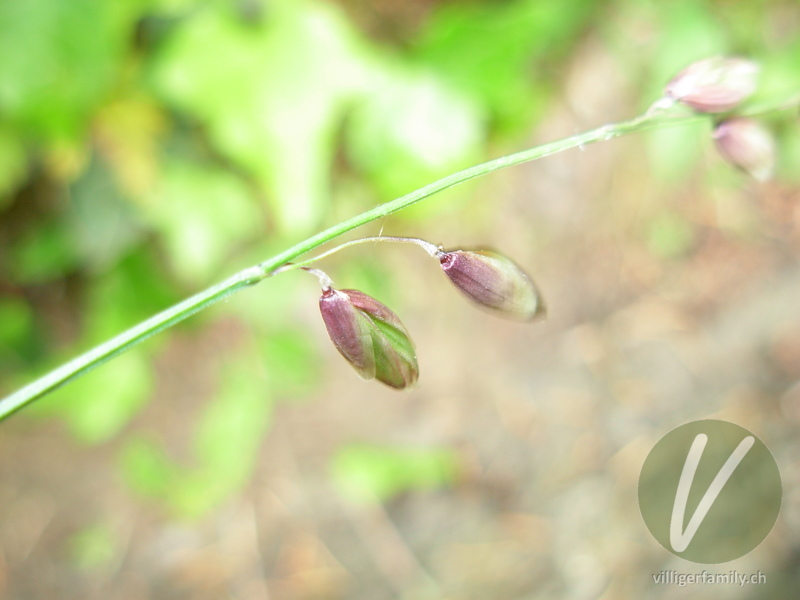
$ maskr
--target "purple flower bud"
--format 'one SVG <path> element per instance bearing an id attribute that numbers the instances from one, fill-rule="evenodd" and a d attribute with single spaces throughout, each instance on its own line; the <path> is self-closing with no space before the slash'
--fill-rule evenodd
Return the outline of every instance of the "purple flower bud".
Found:
<path id="1" fill-rule="evenodd" d="M 726 161 L 746 172 L 759 181 L 767 180 L 772 174 L 775 163 L 775 147 L 772 134 L 758 122 L 752 119 L 743 117 L 724 120 L 718 124 L 714 131 L 713 136 L 717 149 Z"/>
<path id="2" fill-rule="evenodd" d="M 523 320 L 529 320 L 544 313 L 546 309 L 538 291 L 530 278 L 510 259 L 495 252 L 483 250 L 469 251 L 458 250 L 449 252 L 440 251 L 437 256 L 445 273 L 459 290 L 476 303 L 497 311 L 506 316 Z"/>
<path id="3" fill-rule="evenodd" d="M 755 62 L 740 58 L 715 57 L 696 62 L 690 65 L 669 82 L 665 92 L 667 96 L 700 112 L 715 113 L 729 111 L 755 92 L 759 68 Z"/>
<path id="4" fill-rule="evenodd" d="M 351 364 L 362 378 L 367 380 L 375 378 L 393 388 L 402 389 L 416 382 L 419 374 L 414 345 L 407 331 L 397 316 L 388 308 L 373 298 L 357 290 L 337 290 L 329 288 L 324 290 L 319 302 L 321 314 L 331 339 L 338 350 Z"/>

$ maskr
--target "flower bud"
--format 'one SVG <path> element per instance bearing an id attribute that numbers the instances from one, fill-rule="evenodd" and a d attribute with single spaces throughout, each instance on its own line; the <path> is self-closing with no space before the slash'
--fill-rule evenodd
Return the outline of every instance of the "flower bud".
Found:
<path id="1" fill-rule="evenodd" d="M 407 331 L 397 316 L 388 308 L 373 298 L 357 290 L 338 290 L 329 288 L 324 290 L 319 302 L 321 314 L 330 337 L 337 349 L 351 364 L 362 378 L 367 380 L 375 378 L 393 388 L 402 389 L 416 382 L 419 374 L 414 345 Z"/>
<path id="2" fill-rule="evenodd" d="M 665 92 L 667 96 L 699 112 L 715 113 L 729 111 L 755 92 L 759 67 L 755 62 L 740 58 L 715 57 L 696 62 L 690 65 L 670 81 Z"/>
<path id="3" fill-rule="evenodd" d="M 530 278 L 511 259 L 494 252 L 485 250 L 473 251 L 457 250 L 449 252 L 441 251 L 436 255 L 439 259 L 443 270 L 457 288 L 474 302 L 497 311 L 503 315 L 522 320 L 530 320 L 546 311 L 538 291 Z"/>
<path id="4" fill-rule="evenodd" d="M 759 181 L 767 180 L 773 172 L 775 161 L 775 147 L 772 134 L 758 122 L 752 119 L 743 117 L 725 120 L 718 124 L 714 131 L 713 136 L 717 149 L 726 161 L 746 172 Z"/>

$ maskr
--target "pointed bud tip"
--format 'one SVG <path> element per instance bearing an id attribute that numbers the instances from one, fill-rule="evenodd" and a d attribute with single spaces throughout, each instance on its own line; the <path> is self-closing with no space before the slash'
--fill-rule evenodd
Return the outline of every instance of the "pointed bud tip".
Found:
<path id="1" fill-rule="evenodd" d="M 530 277 L 510 259 L 496 252 L 489 250 L 457 250 L 447 252 L 441 251 L 438 255 L 442 269 L 454 285 L 471 300 L 504 316 L 519 320 L 529 321 L 546 314 L 546 308 L 536 287 Z"/>
<path id="2" fill-rule="evenodd" d="M 731 110 L 755 92 L 759 70 L 759 64 L 747 59 L 734 57 L 714 57 L 692 63 L 671 80 L 665 91 L 665 95 L 699 112 L 717 113 Z"/>

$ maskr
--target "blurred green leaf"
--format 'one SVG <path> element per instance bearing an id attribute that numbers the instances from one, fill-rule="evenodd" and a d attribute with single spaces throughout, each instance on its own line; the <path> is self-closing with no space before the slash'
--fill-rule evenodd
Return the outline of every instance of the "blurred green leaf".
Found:
<path id="1" fill-rule="evenodd" d="M 33 322 L 33 314 L 28 304 L 20 298 L 10 297 L 0 298 L 0 349 L 16 346 L 25 342 L 30 336 L 32 332 Z"/>
<path id="2" fill-rule="evenodd" d="M 260 442 L 263 431 L 268 424 L 272 406 L 270 390 L 265 389 L 262 379 L 254 377 L 254 372 L 244 368 L 232 368 L 224 377 L 223 384 L 216 398 L 204 411 L 195 438 L 195 450 L 198 460 L 203 467 L 214 472 L 223 479 L 240 480 L 242 474 L 247 473 L 256 449 Z"/>
<path id="3" fill-rule="evenodd" d="M 298 329 L 288 329 L 281 331 L 271 331 L 259 338 L 259 347 L 265 372 L 271 389 L 280 394 L 280 398 L 293 399 L 303 399 L 319 384 L 321 369 L 320 358 L 316 349 L 316 337 L 312 338 L 308 332 Z"/>
<path id="4" fill-rule="evenodd" d="M 778 145 L 776 177 L 782 181 L 791 182 L 795 183 L 800 182 L 800 171 L 797 167 L 800 163 L 800 135 L 797 130 L 796 125 L 792 124 L 781 132 L 778 138 Z"/>
<path id="5" fill-rule="evenodd" d="M 190 163 L 172 161 L 163 166 L 162 180 L 152 195 L 147 199 L 144 212 L 147 219 L 163 236 L 174 269 L 183 280 L 195 283 L 205 282 L 225 264 L 231 250 L 259 230 L 259 212 L 252 196 L 243 182 L 229 172 Z"/>
<path id="6" fill-rule="evenodd" d="M 99 152 L 105 164 L 114 176 L 114 182 L 121 192 L 131 199 L 138 200 L 152 190 L 160 175 L 160 163 L 170 123 L 165 108 L 139 89 L 129 94 L 106 103 L 96 114 L 93 120 L 93 132 Z"/>
<path id="7" fill-rule="evenodd" d="M 81 265 L 92 270 L 106 270 L 114 266 L 121 256 L 142 237 L 142 225 L 131 205 L 123 198 L 111 173 L 100 159 L 96 158 L 82 175 L 70 188 L 70 202 L 62 218 L 65 225 L 69 229 L 70 245 Z"/>
<path id="8" fill-rule="evenodd" d="M 33 364 L 41 357 L 41 344 L 37 335 L 36 324 L 33 311 L 26 301 L 21 298 L 8 297 L 0 299 L 0 395 L 11 391 L 15 388 L 24 385 L 30 377 L 26 371 Z"/>
<path id="9" fill-rule="evenodd" d="M 24 180 L 27 174 L 27 157 L 22 143 L 13 133 L 5 128 L 0 127 L 0 212 L 9 203 L 12 197 L 11 195 Z"/>
<path id="10" fill-rule="evenodd" d="M 384 200 L 396 197 L 468 165 L 478 157 L 484 141 L 486 119 L 478 106 L 467 97 L 444 85 L 430 73 L 409 71 L 399 68 L 385 73 L 383 82 L 377 82 L 373 90 L 355 109 L 348 123 L 348 150 L 352 162 L 372 179 Z"/>
<path id="11" fill-rule="evenodd" d="M 587 0 L 566 0 L 555 4 L 535 0 L 517 0 L 509 2 L 442 3 L 436 7 L 413 51 L 415 57 L 436 71 L 438 77 L 489 110 L 501 131 L 514 132 L 525 126 L 543 105 L 547 91 L 546 79 L 553 76 L 553 62 L 566 53 L 579 38 L 576 34 L 591 18 L 596 4 Z"/>
<path id="12" fill-rule="evenodd" d="M 5 117 L 27 135 L 46 140 L 81 138 L 92 111 L 99 105 L 119 74 L 119 67 L 133 31 L 136 16 L 144 1 L 109 2 L 105 0 L 4 0 L 0 5 L 0 65 L 0 101 Z"/>
<path id="13" fill-rule="evenodd" d="M 159 14 L 180 14 L 207 3 L 207 0 L 150 0 L 153 11 Z"/>
<path id="14" fill-rule="evenodd" d="M 199 466 L 181 475 L 168 500 L 178 514 L 189 519 L 199 517 L 238 490 L 248 481 L 258 455 L 257 449 L 269 424 L 273 404 L 269 390 L 264 389 L 263 382 L 253 376 L 253 372 L 243 368 L 235 368 L 226 374 L 220 391 L 214 401 L 206 407 L 194 437 L 195 454 Z"/>
<path id="15" fill-rule="evenodd" d="M 137 351 L 126 353 L 65 387 L 55 391 L 37 406 L 37 410 L 57 413 L 63 417 L 76 438 L 87 444 L 96 444 L 110 439 L 116 435 L 142 407 L 150 397 L 153 379 L 149 361 Z"/>
<path id="16" fill-rule="evenodd" d="M 690 247 L 694 239 L 694 232 L 690 224 L 682 216 L 672 213 L 662 213 L 653 218 L 649 224 L 647 231 L 647 244 L 651 252 L 662 258 L 675 258 L 685 253 Z"/>
<path id="17" fill-rule="evenodd" d="M 269 193 L 277 223 L 283 231 L 300 232 L 308 230 L 320 222 L 329 199 L 328 183 L 336 130 L 346 106 L 363 86 L 367 78 L 366 54 L 349 25 L 334 7 L 316 2 L 282 0 L 271 3 L 264 21 L 246 23 L 227 10 L 209 7 L 183 24 L 161 53 L 155 65 L 154 85 L 166 99 L 206 123 L 213 143 L 224 153 L 250 172 Z"/>
<path id="18" fill-rule="evenodd" d="M 18 240 L 11 250 L 11 267 L 13 281 L 22 285 L 41 283 L 61 277 L 77 267 L 78 263 L 78 258 L 69 227 L 62 221 L 52 219 L 38 222 L 35 228 L 28 231 Z"/>
<path id="19" fill-rule="evenodd" d="M 163 499 L 170 508 L 175 516 L 182 519 L 191 520 L 199 518 L 216 507 L 233 493 L 237 491 L 247 481 L 225 477 L 220 478 L 218 472 L 205 469 L 180 472 L 179 477 L 169 489 L 169 493 Z"/>
<path id="20" fill-rule="evenodd" d="M 772 98 L 786 96 L 796 92 L 800 86 L 800 39 L 795 39 L 794 43 L 778 52 L 773 52 L 764 55 L 760 62 L 762 68 L 758 91 L 754 100 L 768 100 Z"/>
<path id="21" fill-rule="evenodd" d="M 0 381 L 4 382 L 3 388 L 13 388 L 16 382 L 5 378 L 12 379 L 21 378 L 25 367 L 37 357 L 39 350 L 35 334 L 33 310 L 23 299 L 14 297 L 0 298 Z"/>
<path id="22" fill-rule="evenodd" d="M 91 165 L 69 189 L 64 202 L 65 207 L 57 214 L 51 215 L 48 220 L 40 219 L 20 237 L 12 249 L 12 271 L 18 283 L 31 284 L 56 279 L 78 269 L 105 270 L 110 268 L 140 239 L 142 228 L 131 207 L 121 195 L 113 178 L 101 159 L 96 159 Z"/>
<path id="23" fill-rule="evenodd" d="M 166 306 L 180 299 L 182 291 L 175 289 L 174 282 L 158 269 L 158 261 L 149 250 L 144 249 L 125 256 L 116 264 L 114 269 L 91 281 L 85 291 L 85 301 L 82 310 L 85 315 L 85 326 L 82 337 L 86 346 L 99 343 L 108 338 L 121 332 L 133 322 L 143 319 Z M 164 342 L 160 335 L 147 343 L 152 348 Z"/>
<path id="24" fill-rule="evenodd" d="M 332 460 L 332 476 L 340 492 L 355 502 L 364 503 L 387 500 L 405 491 L 433 489 L 446 487 L 454 481 L 458 472 L 458 463 L 456 455 L 451 450 L 437 449 L 413 449 L 361 444 L 352 444 L 339 449 Z"/>
<path id="25" fill-rule="evenodd" d="M 700 160 L 712 145 L 711 131 L 708 124 L 704 123 L 654 130 L 645 133 L 652 175 L 671 185 L 677 185 L 683 181 L 700 166 Z"/>
<path id="26" fill-rule="evenodd" d="M 106 525 L 99 523 L 84 528 L 69 539 L 69 552 L 71 561 L 78 569 L 87 570 L 105 566 L 115 560 L 119 551 L 119 541 L 113 531 Z"/>
<path id="27" fill-rule="evenodd" d="M 137 492 L 147 497 L 166 498 L 170 489 L 180 474 L 179 468 L 172 463 L 165 454 L 162 448 L 151 441 L 138 437 L 133 437 L 124 447 L 120 457 L 120 468 L 128 485 Z"/>
<path id="28" fill-rule="evenodd" d="M 73 434 L 84 443 L 95 444 L 105 441 L 118 434 L 139 411 L 150 398 L 153 382 L 150 352 L 166 341 L 167 337 L 159 336 L 148 342 L 149 352 L 129 352 L 44 398 L 29 409 L 34 413 L 45 415 L 59 414 L 67 423 Z M 118 333 L 134 322 L 175 301 L 179 297 L 155 269 L 155 264 L 146 253 L 131 253 L 116 264 L 116 268 L 102 277 L 87 283 L 83 288 L 82 321 L 80 334 L 71 348 L 65 348 L 58 354 L 47 359 L 52 362 L 58 362 L 81 350 L 101 342 Z M 29 344 L 53 345 L 48 336 L 42 341 L 32 336 L 27 339 Z M 41 365 L 37 365 L 36 374 L 41 371 Z"/>
<path id="29" fill-rule="evenodd" d="M 174 464 L 157 445 L 141 440 L 136 440 L 128 445 L 121 456 L 121 467 L 131 486 L 142 494 L 159 499 L 167 504 L 177 516 L 188 519 L 197 518 L 218 505 L 246 483 L 251 473 L 258 455 L 257 449 L 269 424 L 273 404 L 270 393 L 259 378 L 253 376 L 253 371 L 244 367 L 234 367 L 225 374 L 221 388 L 214 399 L 204 410 L 194 435 L 194 456 L 196 467 L 184 468 Z"/>

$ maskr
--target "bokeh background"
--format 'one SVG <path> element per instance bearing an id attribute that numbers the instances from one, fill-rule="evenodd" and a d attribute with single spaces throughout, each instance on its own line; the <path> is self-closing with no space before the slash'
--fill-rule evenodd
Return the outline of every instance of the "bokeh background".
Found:
<path id="1" fill-rule="evenodd" d="M 338 286 L 362 289 L 398 311 L 416 340 L 421 370 L 420 385 L 403 394 L 359 379 L 329 343 L 318 314 L 316 279 L 298 271 L 274 278 L 211 308 L 63 388 L 0 425 L 0 599 L 496 599 L 791 598 L 800 593 L 800 168 L 797 113 L 770 116 L 780 153 L 776 179 L 759 185 L 724 164 L 711 147 L 708 124 L 651 132 L 575 150 L 473 181 L 357 232 L 419 236 L 449 247 L 496 246 L 532 272 L 549 303 L 549 320 L 528 325 L 501 321 L 465 303 L 423 252 L 406 246 L 356 247 L 323 262 Z M 761 98 L 784 97 L 800 89 L 800 7 L 796 2 L 523 0 L 448 2 L 433 0 L 4 0 L 0 5 L 0 393 L 4 394 L 150 315 L 240 269 L 255 264 L 319 229 L 468 165 L 639 113 L 658 97 L 665 82 L 690 61 L 725 52 L 752 56 L 765 66 Z M 652 573 L 703 569 L 669 555 L 646 531 L 636 503 L 637 475 L 647 453 L 660 437 L 682 422 L 709 417 L 728 419 L 757 433 L 776 456 L 784 481 L 784 506 L 774 531 L 754 553 L 711 571 L 765 572 L 768 584 L 741 588 L 654 586 Z"/>

